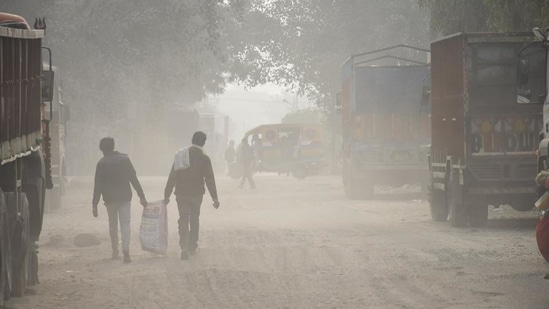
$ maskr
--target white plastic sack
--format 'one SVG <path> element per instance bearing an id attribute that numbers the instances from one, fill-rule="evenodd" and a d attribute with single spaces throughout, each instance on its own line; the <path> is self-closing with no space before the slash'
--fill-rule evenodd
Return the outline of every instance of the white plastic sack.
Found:
<path id="1" fill-rule="evenodd" d="M 165 203 L 162 201 L 148 202 L 147 206 L 143 208 L 142 218 L 140 228 L 140 239 L 142 250 L 160 254 L 167 254 L 167 208 Z"/>

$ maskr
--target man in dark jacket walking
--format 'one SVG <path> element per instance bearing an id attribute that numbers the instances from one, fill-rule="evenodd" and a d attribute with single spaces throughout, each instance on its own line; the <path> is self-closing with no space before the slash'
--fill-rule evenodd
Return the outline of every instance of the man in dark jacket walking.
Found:
<path id="1" fill-rule="evenodd" d="M 210 158 L 203 152 L 202 148 L 206 141 L 206 134 L 200 131 L 196 131 L 192 138 L 192 146 L 180 149 L 176 154 L 174 160 L 165 189 L 164 199 L 167 204 L 174 188 L 180 217 L 178 221 L 179 234 L 180 236 L 181 259 L 185 260 L 189 258 L 189 254 L 194 254 L 198 248 L 199 222 L 200 209 L 206 185 L 213 201 L 213 207 L 217 209 L 220 205 L 218 199 L 216 185 L 214 175 Z"/>
<path id="2" fill-rule="evenodd" d="M 97 206 L 102 195 L 107 209 L 112 250 L 112 258 L 117 259 L 119 255 L 118 248 L 118 219 L 120 222 L 120 229 L 122 241 L 122 249 L 124 257 L 124 263 L 130 263 L 131 259 L 129 254 L 130 232 L 131 202 L 132 192 L 130 186 L 130 182 L 140 198 L 141 206 L 146 207 L 147 203 L 143 190 L 137 178 L 135 170 L 128 155 L 119 152 L 114 150 L 114 138 L 106 137 L 100 141 L 100 149 L 103 153 L 103 157 L 97 164 L 95 175 L 95 181 L 92 205 L 94 217 L 98 217 L 98 213 Z"/>

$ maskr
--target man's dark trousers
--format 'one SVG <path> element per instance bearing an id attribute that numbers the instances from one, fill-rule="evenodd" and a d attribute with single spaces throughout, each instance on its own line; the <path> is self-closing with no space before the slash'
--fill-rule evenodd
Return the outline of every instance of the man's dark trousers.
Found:
<path id="1" fill-rule="evenodd" d="M 188 250 L 192 252 L 196 250 L 198 245 L 199 227 L 199 220 L 201 204 L 203 199 L 202 195 L 198 196 L 177 196 L 176 199 L 178 205 L 179 215 L 178 225 L 180 240 L 180 246 L 182 250 Z"/>

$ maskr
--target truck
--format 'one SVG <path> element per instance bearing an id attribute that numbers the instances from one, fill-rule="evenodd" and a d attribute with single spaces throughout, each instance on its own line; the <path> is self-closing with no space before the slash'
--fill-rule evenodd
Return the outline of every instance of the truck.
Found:
<path id="1" fill-rule="evenodd" d="M 62 94 L 61 73 L 58 67 L 54 66 L 48 61 L 43 61 L 43 68 L 44 75 L 48 75 L 47 80 L 53 82 L 52 86 L 44 83 L 43 99 L 44 107 L 44 118 L 48 120 L 43 122 L 43 131 L 48 130 L 50 142 L 42 145 L 43 152 L 48 154 L 51 159 L 51 188 L 45 200 L 45 212 L 62 207 L 62 195 L 64 197 L 66 181 L 66 144 L 65 140 L 68 122 L 70 119 L 70 106 L 63 101 Z"/>
<path id="2" fill-rule="evenodd" d="M 290 173 L 295 177 L 299 179 L 303 179 L 310 175 L 317 174 L 325 164 L 324 159 L 324 135 L 322 126 L 318 124 L 290 123 L 283 123 L 279 124 L 267 124 L 261 125 L 246 132 L 244 138 L 248 139 L 254 151 L 257 162 L 257 172 L 266 172 Z"/>
<path id="3" fill-rule="evenodd" d="M 542 114 L 543 124 L 541 131 L 539 133 L 539 141 L 537 155 L 537 172 L 549 169 L 549 99 L 547 93 L 548 85 L 548 81 L 546 73 L 548 69 L 549 49 L 548 29 L 544 30 L 536 27 L 532 30 L 537 40 L 531 42 L 520 50 L 518 66 L 517 67 L 517 103 L 522 105 L 526 104 L 531 105 L 538 106 Z"/>
<path id="4" fill-rule="evenodd" d="M 0 12 L 0 306 L 11 296 L 23 296 L 28 285 L 38 284 L 38 269 L 37 242 L 41 232 L 44 210 L 45 190 L 48 185 L 47 180 L 50 176 L 47 161 L 52 158 L 43 156 L 40 145 L 43 140 L 45 145 L 49 140 L 48 130 L 43 131 L 43 124 L 48 128 L 48 119 L 44 117 L 44 105 L 42 99 L 42 88 L 51 93 L 53 83 L 43 74 L 42 59 L 42 39 L 46 33 L 44 29 L 32 30 L 23 17 Z"/>
<path id="5" fill-rule="evenodd" d="M 426 188 L 428 180 L 427 157 L 430 142 L 429 111 L 429 104 L 421 104 L 424 82 L 429 77 L 429 65 L 428 60 L 429 50 L 402 44 L 390 47 L 354 55 L 347 59 L 342 66 L 342 79 L 341 92 L 336 103 L 341 112 L 342 126 L 342 148 L 341 152 L 342 180 L 345 193 L 350 199 L 360 199 L 372 197 L 375 185 L 387 185 L 396 186 L 416 183 Z"/>
<path id="6" fill-rule="evenodd" d="M 477 227 L 486 225 L 488 217 L 488 206 L 509 205 L 517 211 L 532 210 L 537 196 L 534 180 L 537 173 L 537 161 L 535 152 L 538 148 L 539 134 L 543 127 L 541 111 L 537 104 L 517 104 L 517 66 L 520 51 L 533 39 L 532 33 L 459 33 L 431 42 L 431 145 L 429 157 L 430 193 L 429 201 L 431 216 L 434 221 L 449 221 L 453 227 L 471 226 Z"/>

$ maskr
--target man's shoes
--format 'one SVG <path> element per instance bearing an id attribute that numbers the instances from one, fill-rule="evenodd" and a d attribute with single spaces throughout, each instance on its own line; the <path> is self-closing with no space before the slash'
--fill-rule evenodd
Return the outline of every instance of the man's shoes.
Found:
<path id="1" fill-rule="evenodd" d="M 115 260 L 119 259 L 119 254 L 118 250 L 114 251 L 112 253 L 112 259 Z"/>
<path id="2" fill-rule="evenodd" d="M 188 260 L 189 258 L 189 252 L 186 250 L 182 250 L 181 253 L 180 257 L 182 261 L 183 260 Z"/>
<path id="3" fill-rule="evenodd" d="M 131 263 L 132 261 L 130 257 L 129 252 L 123 252 L 124 257 L 123 258 L 123 262 L 126 263 Z"/>

